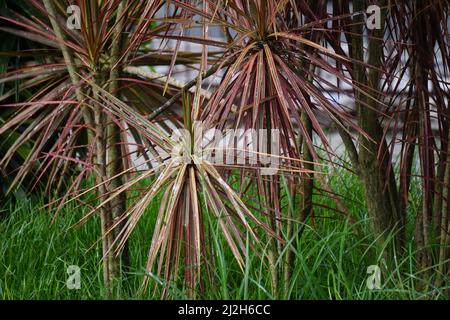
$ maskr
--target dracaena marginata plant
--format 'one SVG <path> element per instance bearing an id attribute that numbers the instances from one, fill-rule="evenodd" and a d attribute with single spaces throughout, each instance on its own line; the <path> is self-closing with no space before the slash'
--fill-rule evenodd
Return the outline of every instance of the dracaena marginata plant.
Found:
<path id="1" fill-rule="evenodd" d="M 173 86 L 164 89 L 164 83 L 153 72 L 146 72 L 144 76 L 150 77 L 156 81 L 143 81 L 143 76 L 136 67 L 142 65 L 163 65 L 171 61 L 171 54 L 162 48 L 158 50 L 151 50 L 148 43 L 164 34 L 170 34 L 172 27 L 170 23 L 155 21 L 154 16 L 165 1 L 77 1 L 73 2 L 47 0 L 30 2 L 25 12 L 15 11 L 8 7 L 3 17 L 1 31 L 36 44 L 24 50 L 6 52 L 5 57 L 22 57 L 12 70 L 3 72 L 2 83 L 24 80 L 19 85 L 1 97 L 5 107 L 10 111 L 0 130 L 1 135 L 17 135 L 0 161 L 3 168 L 9 168 L 17 154 L 22 154 L 24 158 L 17 170 L 9 173 L 13 180 L 8 187 L 12 190 L 24 182 L 31 171 L 33 178 L 26 183 L 32 187 L 40 182 L 44 174 L 49 176 L 46 187 L 48 193 L 57 193 L 66 184 L 63 202 L 71 195 L 78 192 L 83 179 L 94 174 L 97 194 L 99 200 L 124 183 L 123 171 L 130 168 L 131 161 L 129 140 L 130 135 L 123 120 L 105 112 L 95 101 L 99 99 L 99 87 L 116 96 L 130 101 L 131 105 L 143 114 L 149 114 L 165 99 L 161 93 L 172 94 Z M 107 293 L 111 294 L 111 282 L 118 275 L 119 261 L 111 252 L 114 235 L 105 232 L 126 210 L 126 196 L 124 192 L 112 202 L 99 210 L 102 222 L 104 259 L 104 276 Z M 80 29 L 69 28 L 66 22 L 66 8 L 74 3 L 80 10 Z M 137 132 L 131 130 L 131 134 L 142 149 L 148 150 L 152 146 L 141 138 Z M 179 57 L 187 64 L 195 60 L 195 54 L 184 55 L 180 52 Z M 33 91 L 33 95 L 17 100 L 28 91 Z M 127 253 L 125 249 L 123 262 L 127 264 Z M 20 151 L 28 144 L 32 145 L 24 152 Z"/>

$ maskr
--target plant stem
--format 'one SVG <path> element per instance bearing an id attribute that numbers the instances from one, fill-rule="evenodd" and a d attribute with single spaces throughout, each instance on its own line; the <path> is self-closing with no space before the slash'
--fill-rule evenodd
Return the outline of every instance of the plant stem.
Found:
<path id="1" fill-rule="evenodd" d="M 55 8 L 51 0 L 43 0 L 44 5 L 49 15 L 49 19 L 52 26 L 54 32 L 59 41 L 60 48 L 62 52 L 67 69 L 72 83 L 75 87 L 75 91 L 76 97 L 79 103 L 83 103 L 83 94 L 80 85 L 80 79 L 77 73 L 74 60 L 67 47 L 65 44 L 65 37 L 63 33 L 61 28 L 56 19 L 57 16 Z M 94 123 L 92 115 L 88 108 L 82 107 L 84 120 L 89 127 L 89 134 L 92 140 L 94 127 L 93 125 Z"/>
<path id="2" fill-rule="evenodd" d="M 121 127 L 111 118 L 108 122 L 107 129 L 107 156 L 106 177 L 110 182 L 108 186 L 108 192 L 112 193 L 124 184 L 124 177 L 121 173 L 124 171 L 123 150 L 121 145 L 122 137 Z M 119 72 L 119 56 L 122 43 L 122 33 L 124 25 L 123 15 L 126 7 L 126 1 L 121 1 L 117 7 L 116 26 L 113 34 L 111 50 L 111 67 L 109 78 L 109 91 L 112 95 L 119 96 L 119 84 L 118 80 Z M 125 213 L 126 209 L 127 196 L 124 191 L 111 201 L 112 219 L 119 219 Z M 130 264 L 128 244 L 126 242 L 121 253 L 121 262 L 124 270 L 128 269 Z M 118 236 L 126 222 L 125 218 L 120 226 L 114 229 L 114 239 Z M 120 264 L 120 260 L 115 262 Z M 120 270 L 120 265 L 116 268 Z M 120 121 L 118 118 L 116 121 Z"/>

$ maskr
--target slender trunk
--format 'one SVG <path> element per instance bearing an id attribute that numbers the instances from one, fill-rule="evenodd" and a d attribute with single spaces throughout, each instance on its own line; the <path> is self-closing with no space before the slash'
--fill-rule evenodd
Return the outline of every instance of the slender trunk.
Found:
<path id="1" fill-rule="evenodd" d="M 114 241 L 114 234 L 110 229 L 114 222 L 114 218 L 112 212 L 111 204 L 108 203 L 100 207 L 100 211 L 103 251 L 103 260 L 104 258 L 103 269 L 105 286 L 108 298 L 112 297 L 114 290 L 114 280 L 117 278 L 118 260 L 114 253 L 113 243 Z M 101 106 L 95 103 L 94 108 L 94 120 L 96 125 L 95 146 L 96 154 L 95 161 L 96 175 L 99 197 L 99 202 L 102 203 L 106 198 L 108 194 L 107 171 L 107 158 L 106 160 L 107 147 L 105 134 L 106 130 L 106 119 Z M 99 101 L 100 99 L 98 90 L 94 88 L 93 90 L 94 100 Z M 97 85 L 102 82 L 98 77 L 94 75 L 94 81 Z"/>
<path id="2" fill-rule="evenodd" d="M 314 169 L 314 159 L 313 154 L 307 141 L 313 141 L 313 127 L 312 122 L 306 112 L 302 112 L 301 119 L 305 131 L 307 136 L 307 140 L 304 136 L 302 140 L 302 145 L 298 146 L 303 150 L 304 170 L 310 171 L 303 175 L 301 183 L 302 189 L 302 198 L 300 216 L 300 225 L 298 233 L 299 238 L 300 238 L 304 229 L 304 225 L 309 217 L 312 215 L 313 203 L 314 175 L 313 173 Z M 309 67 L 309 72 L 308 81 L 313 83 L 315 67 L 312 63 Z M 310 95 L 305 94 L 305 99 L 310 106 L 312 107 Z"/>
<path id="3" fill-rule="evenodd" d="M 354 22 L 351 49 L 352 58 L 362 62 L 353 64 L 353 77 L 356 85 L 369 87 L 369 96 L 359 92 L 355 93 L 358 124 L 365 133 L 359 135 L 359 174 L 365 190 L 365 198 L 373 229 L 376 235 L 385 235 L 396 228 L 402 231 L 396 235 L 396 247 L 400 249 L 403 245 L 403 231 L 406 218 L 400 211 L 398 193 L 393 170 L 388 153 L 387 146 L 381 125 L 378 119 L 379 114 L 377 110 L 380 106 L 374 98 L 381 98 L 378 93 L 380 74 L 378 70 L 381 64 L 382 50 L 383 50 L 382 41 L 384 30 L 385 13 L 381 17 L 382 25 L 381 30 L 374 30 L 369 43 L 369 60 L 370 70 L 367 75 L 362 63 L 364 59 L 363 31 L 364 21 L 362 16 L 355 17 Z M 358 1 L 354 3 L 354 12 L 364 12 L 366 7 L 363 1 Z M 387 6 L 387 1 L 380 1 L 379 5 L 384 8 Z M 383 242 L 384 236 L 379 239 Z"/>
<path id="4" fill-rule="evenodd" d="M 438 235 L 438 241 L 437 241 L 439 249 L 438 260 L 438 274 L 436 282 L 436 287 L 438 288 L 444 284 L 445 279 L 450 279 L 450 243 L 449 239 L 450 229 L 450 214 L 449 216 L 450 208 L 450 126 L 446 125 L 447 133 L 447 141 L 442 143 L 447 147 L 446 152 L 443 152 L 442 158 L 444 163 L 443 168 L 445 168 L 443 177 L 441 181 L 441 189 L 440 187 L 441 194 L 437 194 L 440 200 L 440 206 L 435 206 L 436 211 L 434 212 L 436 221 L 438 219 L 436 232 Z M 449 114 L 450 112 L 450 103 L 447 103 L 447 108 Z M 447 295 L 450 299 L 450 289 L 447 289 Z"/>
<path id="5" fill-rule="evenodd" d="M 443 155 L 444 163 L 443 167 L 445 168 L 440 190 L 441 193 L 436 193 L 436 196 L 439 196 L 440 200 L 440 206 L 436 206 L 436 210 L 440 210 L 434 212 L 436 220 L 440 220 L 436 223 L 437 227 L 436 232 L 438 234 L 439 252 L 438 265 L 439 263 L 438 277 L 436 283 L 436 287 L 438 288 L 444 283 L 444 279 L 450 279 L 450 243 L 449 239 L 450 229 L 450 214 L 449 216 L 450 208 L 450 126 L 447 124 L 447 139 L 446 143 L 447 149 Z M 450 300 L 450 289 L 447 289 L 447 296 Z M 447 109 L 450 113 L 450 103 L 447 103 Z"/>
<path id="6" fill-rule="evenodd" d="M 124 175 L 123 177 L 124 165 L 122 147 L 122 138 L 121 126 L 112 118 L 108 120 L 107 131 L 107 166 L 106 175 L 109 181 L 108 190 L 111 193 L 121 187 L 124 183 Z M 123 14 L 126 6 L 126 1 L 121 1 L 117 9 L 116 26 L 113 36 L 111 54 L 112 67 L 109 78 L 109 92 L 113 95 L 118 95 L 119 84 L 118 80 L 119 72 L 119 59 L 120 49 L 122 45 Z M 126 193 L 122 192 L 115 198 L 111 201 L 112 219 L 119 219 L 125 213 L 127 200 Z M 125 272 L 130 265 L 128 244 L 126 243 L 121 253 L 121 262 Z M 126 222 L 124 219 L 120 227 L 114 228 L 114 239 L 118 236 Z"/>
<path id="7" fill-rule="evenodd" d="M 95 141 L 95 145 L 94 166 L 97 172 L 99 186 L 98 191 L 100 200 L 107 194 L 106 186 L 102 183 L 106 174 L 105 170 L 106 164 L 104 157 L 105 151 L 104 128 L 102 118 L 102 113 L 100 107 L 96 105 L 93 118 L 89 109 L 82 105 L 83 117 L 85 122 L 88 127 L 88 135 L 89 145 Z M 80 80 L 77 74 L 74 60 L 64 42 L 65 38 L 61 28 L 57 21 L 56 11 L 52 0 L 44 0 L 44 5 L 49 15 L 50 22 L 55 33 L 60 42 L 61 49 L 68 71 L 70 77 L 75 88 L 76 97 L 79 103 L 83 103 L 83 94 L 79 84 Z M 111 295 L 111 283 L 114 273 L 111 267 L 109 255 L 111 254 L 109 236 L 105 234 L 108 229 L 110 224 L 109 213 L 107 207 L 102 207 L 100 211 L 102 236 L 104 262 L 103 271 L 104 277 L 104 281 L 108 297 Z"/>
<path id="8" fill-rule="evenodd" d="M 299 222 L 300 224 L 295 231 L 296 236 L 295 240 L 300 241 L 307 219 L 312 215 L 313 204 L 312 199 L 313 199 L 314 177 L 313 173 L 314 169 L 314 158 L 307 141 L 313 141 L 313 126 L 311 120 L 306 112 L 301 112 L 301 121 L 307 137 L 299 134 L 299 152 L 302 152 L 302 158 L 305 170 L 309 171 L 309 173 L 304 173 L 301 177 L 301 201 L 299 217 Z M 305 17 L 305 22 L 308 23 L 323 17 L 325 11 L 324 1 L 318 5 L 316 1 L 308 0 L 308 7 L 315 16 L 313 17 Z M 287 247 L 284 268 L 284 276 L 285 288 L 287 288 L 289 284 L 293 268 L 293 251 Z M 314 80 L 315 65 L 302 62 L 301 65 L 300 72 L 303 73 L 305 69 L 309 68 L 308 81 L 311 82 Z M 318 42 L 320 34 L 313 31 L 309 40 Z M 311 100 L 308 94 L 305 91 L 304 95 L 307 103 L 311 105 Z M 303 46 L 302 50 L 311 51 L 312 48 Z"/>
<path id="9" fill-rule="evenodd" d="M 82 105 L 81 108 L 83 115 L 84 121 L 88 128 L 88 135 L 89 145 L 95 141 L 95 153 L 93 157 L 94 167 L 97 174 L 98 192 L 100 201 L 106 196 L 107 192 L 104 182 L 106 175 L 106 144 L 104 136 L 105 125 L 101 108 L 100 106 L 94 106 L 94 117 L 88 108 Z M 67 47 L 64 43 L 65 37 L 57 20 L 57 14 L 52 0 L 43 0 L 44 5 L 48 13 L 53 30 L 60 43 L 60 47 L 72 82 L 75 87 L 75 94 L 79 103 L 83 103 L 84 100 L 79 77 L 76 70 L 76 66 L 74 60 Z M 103 206 L 100 210 L 101 225 L 103 252 L 104 261 L 103 267 L 104 282 L 108 298 L 112 293 L 111 282 L 115 274 L 113 260 L 113 253 L 111 249 L 111 233 L 107 233 L 111 223 L 110 212 L 107 206 Z"/>
<path id="10" fill-rule="evenodd" d="M 301 184 L 302 192 L 301 191 L 302 197 L 300 215 L 300 224 L 298 232 L 298 237 L 300 238 L 304 230 L 306 221 L 312 214 L 312 204 L 314 181 L 314 177 L 313 173 L 304 173 Z M 313 172 L 314 168 L 313 160 L 313 155 L 310 150 L 306 139 L 303 139 L 303 147 L 302 145 L 303 153 L 304 169 Z M 302 114 L 302 119 L 303 125 L 311 141 L 313 132 L 312 123 L 307 114 L 304 111 Z"/>
<path id="11" fill-rule="evenodd" d="M 278 241 L 272 237 L 269 237 L 269 241 L 268 256 L 271 278 L 272 290 L 274 298 L 279 298 L 279 271 L 278 267 L 277 262 L 279 256 L 279 252 Z M 266 103 L 265 109 L 266 117 L 266 125 L 267 133 L 266 150 L 267 154 L 271 154 L 272 145 L 271 136 L 271 132 L 272 126 L 270 116 L 270 104 Z M 267 183 L 267 186 L 269 203 L 274 204 L 276 207 L 275 201 L 279 201 L 279 196 L 276 195 L 277 191 L 275 186 L 276 182 L 274 181 L 272 176 L 269 176 Z M 279 236 L 279 231 L 277 227 L 278 223 L 276 218 L 277 214 L 276 212 L 269 214 L 269 222 L 272 229 Z"/>
<path id="12" fill-rule="evenodd" d="M 450 203 L 449 204 L 450 195 L 450 143 L 448 143 L 447 154 L 447 163 L 444 176 L 443 199 L 441 218 L 440 225 L 439 248 L 439 260 L 438 275 L 436 283 L 436 287 L 438 288 L 442 285 L 445 278 L 449 279 L 447 274 L 450 270 L 450 263 L 447 261 L 448 257 L 448 249 L 449 245 L 448 240 L 448 235 L 450 231 L 449 224 L 449 219 Z M 448 138 L 450 142 L 450 133 Z"/>
<path id="13" fill-rule="evenodd" d="M 67 47 L 64 43 L 65 37 L 60 26 L 57 21 L 57 16 L 55 8 L 51 0 L 43 0 L 44 5 L 49 15 L 49 19 L 52 26 L 54 32 L 59 41 L 60 48 L 62 52 L 65 63 L 68 70 L 69 75 L 72 82 L 75 87 L 75 94 L 78 102 L 81 104 L 84 100 L 82 91 L 80 85 L 80 80 L 77 73 L 75 64 L 74 59 L 70 53 Z M 93 117 L 89 109 L 82 105 L 81 107 L 85 123 L 88 127 L 88 131 L 89 141 L 92 142 L 94 135 L 94 122 Z"/>

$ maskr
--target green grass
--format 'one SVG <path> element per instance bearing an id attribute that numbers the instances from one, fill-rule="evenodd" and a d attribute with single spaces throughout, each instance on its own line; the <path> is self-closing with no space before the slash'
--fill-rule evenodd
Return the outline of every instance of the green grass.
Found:
<path id="1" fill-rule="evenodd" d="M 249 244 L 244 271 L 239 269 L 217 228 L 217 221 L 210 219 L 215 254 L 213 283 L 207 284 L 199 298 L 212 299 L 416 299 L 444 298 L 444 288 L 435 288 L 431 285 L 433 278 L 425 280 L 424 271 L 417 270 L 412 243 L 408 245 L 407 252 L 400 257 L 390 253 L 382 255 L 383 249 L 371 235 L 370 226 L 364 206 L 361 188 L 354 177 L 344 171 L 331 177 L 331 183 L 343 196 L 352 216 L 358 221 L 356 226 L 350 225 L 342 215 L 332 210 L 316 207 L 314 224 L 309 223 L 300 241 L 295 240 L 296 251 L 292 279 L 277 297 L 272 293 L 270 275 L 266 261 L 264 243 L 253 249 Z M 73 203 L 64 206 L 52 225 L 53 216 L 43 207 L 44 201 L 38 198 L 32 200 L 22 197 L 15 202 L 9 201 L 2 205 L 0 215 L 0 299 L 103 299 L 105 294 L 102 282 L 101 247 L 99 240 L 99 218 L 94 217 L 81 227 L 72 227 L 87 211 Z M 115 299 L 158 299 L 163 281 L 155 277 L 149 291 L 140 290 L 156 210 L 158 203 L 154 203 L 147 211 L 130 240 L 131 268 L 126 280 L 118 284 Z M 66 270 L 69 265 L 78 265 L 81 269 L 81 290 L 69 290 L 66 285 L 67 275 Z M 366 285 L 369 265 L 377 265 L 382 269 L 381 290 L 369 290 Z M 179 299 L 186 298 L 181 282 L 176 284 L 170 284 L 170 296 Z M 336 207 L 329 198 L 317 195 L 314 201 L 326 207 Z M 412 206 L 421 199 L 418 193 L 412 200 Z M 415 213 L 410 213 L 412 221 Z"/>

